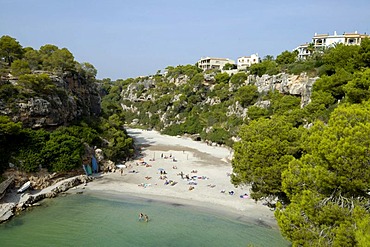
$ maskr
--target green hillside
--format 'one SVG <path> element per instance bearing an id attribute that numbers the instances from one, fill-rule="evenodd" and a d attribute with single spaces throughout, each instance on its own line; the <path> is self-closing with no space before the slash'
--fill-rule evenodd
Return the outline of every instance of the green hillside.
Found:
<path id="1" fill-rule="evenodd" d="M 245 184 L 252 185 L 252 199 L 262 200 L 276 209 L 275 214 L 283 236 L 292 242 L 294 246 L 368 246 L 370 233 L 370 155 L 369 151 L 370 137 L 370 126 L 369 122 L 370 110 L 370 40 L 362 40 L 361 46 L 349 46 L 341 45 L 319 52 L 314 52 L 310 58 L 304 61 L 296 61 L 290 52 L 284 52 L 275 59 L 267 57 L 259 64 L 251 66 L 248 70 L 229 75 L 220 71 L 201 72 L 195 65 L 168 67 L 165 72 L 146 77 L 111 82 L 108 78 L 101 82 L 109 93 L 103 98 L 102 107 L 106 113 L 117 114 L 128 124 L 145 128 L 153 128 L 166 134 L 175 135 L 189 134 L 215 145 L 222 144 L 233 146 L 234 152 L 232 181 L 236 186 Z M 287 86 L 281 78 L 287 75 L 300 75 L 296 79 L 303 77 L 316 78 L 310 92 L 308 101 L 303 101 L 301 95 L 287 93 L 282 90 L 262 90 L 260 80 L 276 80 L 280 87 Z"/>
<path id="2" fill-rule="evenodd" d="M 236 186 L 247 184 L 252 186 L 251 198 L 265 202 L 273 208 L 282 233 L 295 246 L 370 246 L 370 121 L 370 39 L 362 40 L 361 46 L 346 46 L 340 44 L 327 50 L 314 52 L 311 57 L 303 61 L 296 61 L 294 52 L 285 51 L 275 58 L 266 56 L 261 63 L 253 65 L 245 71 L 202 71 L 195 65 L 168 66 L 166 70 L 146 77 L 123 79 L 112 81 L 108 78 L 97 81 L 95 67 L 88 63 L 78 63 L 67 49 L 49 45 L 42 46 L 39 50 L 22 46 L 13 38 L 4 35 L 0 40 L 0 68 L 1 72 L 0 91 L 0 168 L 2 172 L 11 164 L 24 171 L 33 172 L 43 168 L 53 171 L 68 171 L 80 168 L 82 163 L 90 158 L 92 146 L 102 147 L 107 158 L 117 162 L 133 154 L 133 143 L 124 130 L 124 125 L 154 129 L 169 135 L 192 135 L 195 139 L 205 141 L 212 145 L 228 145 L 234 148 L 232 183 Z M 83 97 L 94 93 L 101 98 L 101 108 L 92 107 L 98 97 Z M 70 102 L 68 109 L 58 114 L 52 110 L 66 104 L 62 102 Z M 28 113 L 24 109 L 38 109 L 36 116 Z"/>

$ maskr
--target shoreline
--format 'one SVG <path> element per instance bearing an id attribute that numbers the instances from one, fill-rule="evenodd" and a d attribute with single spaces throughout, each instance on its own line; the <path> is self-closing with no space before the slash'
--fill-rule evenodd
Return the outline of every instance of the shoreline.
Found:
<path id="1" fill-rule="evenodd" d="M 260 202 L 256 202 L 247 196 L 242 196 L 249 193 L 249 187 L 241 187 L 235 188 L 230 181 L 230 176 L 232 169 L 230 160 L 232 153 L 230 149 L 223 147 L 210 146 L 205 143 L 194 141 L 186 137 L 177 137 L 162 135 L 157 132 L 137 129 L 127 129 L 128 133 L 135 141 L 135 145 L 140 148 L 140 158 L 135 160 L 126 162 L 121 175 L 121 170 L 111 173 L 101 174 L 85 186 L 84 193 L 99 197 L 125 198 L 126 197 L 147 199 L 172 204 L 178 204 L 199 207 L 221 213 L 233 215 L 245 221 L 271 228 L 278 229 L 273 211 Z M 167 174 L 160 174 L 164 170 Z M 185 179 L 187 174 L 190 179 Z M 167 184 L 168 180 L 173 182 Z M 233 194 L 229 194 L 232 190 Z"/>
<path id="2" fill-rule="evenodd" d="M 6 222 L 21 211 L 23 211 L 27 208 L 40 205 L 38 202 L 46 198 L 51 198 L 56 197 L 62 193 L 71 193 L 70 189 L 73 188 L 77 189 L 80 184 L 87 184 L 87 182 L 92 180 L 92 178 L 85 175 L 79 175 L 67 178 L 53 185 L 33 193 L 26 192 L 22 193 L 17 193 L 15 189 L 13 192 L 5 194 L 4 200 L 1 201 L 0 206 L 0 223 Z"/>
<path id="3" fill-rule="evenodd" d="M 34 194 L 29 193 L 9 195 L 10 199 L 1 205 L 1 212 L 8 213 L 5 221 L 13 215 L 13 209 L 22 210 L 47 197 L 54 197 L 61 192 L 68 194 L 78 194 L 82 193 L 99 198 L 123 200 L 129 198 L 146 201 L 154 201 L 169 204 L 192 207 L 204 211 L 211 211 L 244 222 L 279 230 L 273 211 L 260 202 L 256 202 L 244 194 L 249 194 L 249 186 L 235 188 L 230 182 L 232 150 L 226 147 L 212 146 L 202 142 L 195 141 L 187 137 L 178 137 L 163 135 L 155 131 L 149 131 L 137 129 L 127 129 L 128 133 L 133 139 L 140 152 L 138 159 L 125 162 L 124 168 L 108 173 L 99 173 L 89 177 L 83 175 L 63 180 Z"/>

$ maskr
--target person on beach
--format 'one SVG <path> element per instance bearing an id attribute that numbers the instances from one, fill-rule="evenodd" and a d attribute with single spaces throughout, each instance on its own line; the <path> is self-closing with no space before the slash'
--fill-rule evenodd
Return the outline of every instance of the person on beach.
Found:
<path id="1" fill-rule="evenodd" d="M 123 168 L 121 168 L 120 171 L 121 177 L 123 174 Z"/>
<path id="2" fill-rule="evenodd" d="M 148 222 L 149 220 L 148 214 L 147 216 L 145 213 L 145 216 L 144 214 L 145 222 Z"/>

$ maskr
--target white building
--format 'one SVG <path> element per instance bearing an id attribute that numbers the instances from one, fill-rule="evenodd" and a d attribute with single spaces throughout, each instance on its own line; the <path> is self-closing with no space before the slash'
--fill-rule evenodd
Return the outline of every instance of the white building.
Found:
<path id="1" fill-rule="evenodd" d="M 303 60 L 307 58 L 311 53 L 308 48 L 310 44 L 308 43 L 304 43 L 306 44 L 303 44 L 294 49 L 298 51 L 298 59 Z"/>
<path id="2" fill-rule="evenodd" d="M 339 35 L 335 31 L 333 35 L 325 34 L 317 34 L 316 32 L 312 39 L 312 43 L 310 44 L 306 43 L 294 49 L 298 51 L 298 55 L 299 59 L 305 59 L 311 54 L 311 50 L 321 50 L 321 51 L 327 48 L 333 47 L 337 44 L 354 45 L 360 45 L 363 38 L 369 38 L 369 35 L 365 34 L 360 34 L 356 32 L 352 33 L 344 33 Z M 310 45 L 312 46 L 312 49 L 310 49 Z"/>
<path id="3" fill-rule="evenodd" d="M 253 64 L 259 63 L 260 61 L 260 59 L 257 53 L 255 54 L 250 55 L 252 56 L 247 56 L 239 57 L 237 61 L 237 68 L 238 70 L 242 70 L 247 68 L 251 66 Z"/>
<path id="4" fill-rule="evenodd" d="M 198 62 L 198 67 L 202 69 L 203 69 L 203 71 L 209 70 L 211 69 L 222 70 L 225 65 L 228 64 L 235 64 L 235 61 L 227 58 L 220 58 L 204 57 L 206 58 L 201 58 Z"/>

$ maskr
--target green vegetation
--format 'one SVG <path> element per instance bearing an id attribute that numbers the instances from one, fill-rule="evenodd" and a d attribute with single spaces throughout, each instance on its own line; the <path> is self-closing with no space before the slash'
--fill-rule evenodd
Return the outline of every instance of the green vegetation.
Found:
<path id="1" fill-rule="evenodd" d="M 116 161 L 125 159 L 133 154 L 132 139 L 128 137 L 126 132 L 123 128 L 123 123 L 117 116 L 113 116 L 109 120 L 101 119 L 96 119 L 94 125 L 99 124 L 94 128 L 83 122 L 77 125 L 72 125 L 68 127 L 60 127 L 53 131 L 37 130 L 22 127 L 21 123 L 15 123 L 5 116 L 0 116 L 0 151 L 1 155 L 0 164 L 0 173 L 8 168 L 8 162 L 12 163 L 21 169 L 27 172 L 33 172 L 37 171 L 41 168 L 46 168 L 50 171 L 55 172 L 63 172 L 77 169 L 81 169 L 83 158 L 90 155 L 86 149 L 86 145 L 91 147 L 95 146 L 102 147 L 106 158 Z"/>
<path id="2" fill-rule="evenodd" d="M 89 158 L 93 155 L 90 150 L 95 146 L 102 148 L 106 158 L 114 161 L 118 161 L 126 159 L 133 154 L 133 143 L 123 128 L 123 116 L 114 113 L 119 113 L 118 103 L 111 105 L 103 105 L 103 112 L 101 117 L 91 116 L 83 116 L 87 119 L 81 119 L 74 123 L 54 129 L 32 129 L 23 127 L 22 122 L 14 122 L 10 116 L 0 115 L 0 174 L 12 164 L 22 171 L 35 172 L 44 167 L 51 172 L 68 172 L 76 169 L 82 171 L 81 166 L 84 159 Z M 72 53 L 65 48 L 59 49 L 56 45 L 47 44 L 36 50 L 30 47 L 23 48 L 15 39 L 9 36 L 2 36 L 0 40 L 0 105 L 5 104 L 9 107 L 35 97 L 49 99 L 55 97 L 67 101 L 69 96 L 65 89 L 53 81 L 51 75 L 62 78 L 66 72 L 80 79 L 82 83 L 97 83 L 95 78 L 97 71 L 91 63 L 79 63 L 75 61 Z M 114 91 L 109 82 L 103 82 L 101 88 Z M 16 83 L 11 83 L 8 77 L 9 73 L 16 77 Z M 119 99 L 114 99 L 117 103 Z"/>
<path id="3" fill-rule="evenodd" d="M 234 173 L 231 181 L 236 185 L 248 184 L 252 186 L 251 196 L 256 200 L 266 200 L 273 205 L 277 202 L 275 215 L 283 235 L 296 246 L 369 246 L 370 199 L 369 150 L 370 139 L 369 118 L 370 109 L 369 92 L 370 81 L 368 64 L 366 60 L 370 42 L 366 40 L 358 47 L 340 45 L 324 52 L 316 72 L 324 74 L 314 85 L 311 103 L 301 110 L 296 99 L 278 95 L 271 95 L 271 108 L 273 115 L 268 119 L 262 119 L 267 115 L 260 113 L 262 118 L 258 118 L 258 111 L 254 110 L 256 117 L 241 128 L 239 134 L 241 141 L 234 144 L 235 156 L 233 160 Z M 305 123 L 313 123 L 312 127 L 304 129 Z"/>
<path id="4" fill-rule="evenodd" d="M 369 121 L 370 105 L 367 101 L 365 104 L 353 105 L 344 104 L 334 110 L 327 125 L 319 121 L 310 129 L 306 132 L 301 141 L 303 154 L 299 159 L 295 159 L 285 163 L 289 167 L 283 171 L 281 179 L 283 190 L 291 202 L 285 206 L 279 203 L 276 215 L 283 234 L 294 243 L 312 246 L 366 246 L 370 242 L 362 240 L 370 233 L 367 225 L 361 226 L 361 222 L 369 221 L 370 217 L 368 210 L 370 203 L 368 194 L 370 177 L 368 166 L 369 158 L 368 148 L 370 143 L 369 133 L 370 129 Z M 360 245 L 361 240 L 366 244 Z"/>
<path id="5" fill-rule="evenodd" d="M 249 73 L 253 75 L 257 75 L 261 77 L 261 76 L 265 74 L 272 75 L 278 74 L 280 72 L 278 66 L 276 62 L 270 58 L 264 58 L 261 63 L 253 64 L 251 65 L 249 69 Z"/>
<path id="6" fill-rule="evenodd" d="M 252 65 L 248 70 L 230 76 L 217 70 L 204 73 L 195 65 L 169 66 L 162 75 L 159 70 L 155 75 L 140 78 L 112 81 L 108 78 L 98 81 L 105 95 L 102 100 L 102 116 L 98 119 L 91 119 L 51 131 L 26 129 L 4 116 L 0 116 L 0 169 L 4 170 L 10 161 L 26 171 L 35 171 L 41 166 L 53 171 L 65 171 L 80 167 L 85 150 L 84 145 L 102 146 L 107 157 L 114 160 L 124 159 L 132 154 L 132 141 L 123 128 L 124 123 L 147 128 L 153 128 L 170 135 L 194 134 L 207 141 L 234 147 L 232 183 L 236 186 L 250 185 L 252 189 L 251 197 L 256 200 L 263 200 L 276 209 L 275 215 L 282 233 L 295 246 L 370 246 L 370 220 L 370 157 L 369 153 L 370 141 L 370 40 L 364 39 L 360 46 L 347 46 L 341 45 L 322 51 L 316 51 L 306 60 L 297 62 L 295 52 L 284 51 L 275 59 L 271 56 L 266 56 L 261 63 Z M 57 90 L 46 75 L 29 74 L 40 69 L 59 74 L 72 69 L 91 83 L 95 82 L 96 69 L 89 63 L 76 63 L 69 51 L 52 45 L 46 45 L 37 50 L 21 47 L 17 41 L 7 36 L 0 39 L 1 75 L 11 72 L 20 78 L 18 85 L 3 82 L 0 86 L 0 95 L 3 102 L 13 102 L 16 97 L 30 97 L 36 94 L 48 94 Z M 261 92 L 257 88 L 255 76 L 276 75 L 282 72 L 299 75 L 303 73 L 320 77 L 314 84 L 310 102 L 302 109 L 300 97 L 275 91 Z M 237 137 L 241 140 L 234 143 L 233 137 Z"/>
<path id="7" fill-rule="evenodd" d="M 22 48 L 18 41 L 17 41 L 13 38 L 9 36 L 5 35 L 0 38 L 0 56 L 7 64 L 9 66 L 17 59 L 21 58 L 23 53 Z"/>
<path id="8" fill-rule="evenodd" d="M 281 178 L 281 174 L 287 167 L 288 162 L 294 158 L 300 155 L 299 139 L 300 131 L 287 121 L 286 117 L 276 116 L 270 119 L 263 118 L 251 121 L 248 125 L 243 125 L 239 133 L 243 140 L 234 144 L 235 155 L 233 161 L 233 168 L 234 174 L 231 181 L 235 184 L 247 183 L 252 185 L 252 190 L 251 197 L 256 200 L 267 198 L 277 198 L 285 202 L 287 201 L 285 193 L 282 191 Z"/>
<path id="9" fill-rule="evenodd" d="M 276 59 L 267 55 L 261 63 L 252 65 L 246 72 L 237 73 L 231 76 L 219 71 L 208 71 L 204 74 L 192 65 L 168 67 L 166 74 L 113 82 L 111 89 L 103 101 L 103 105 L 115 106 L 110 109 L 122 109 L 117 104 L 122 103 L 125 109 L 121 112 L 127 123 L 135 123 L 144 128 L 154 128 L 170 135 L 197 134 L 204 140 L 234 146 L 235 154 L 232 164 L 233 168 L 232 181 L 236 186 L 251 185 L 252 199 L 265 201 L 276 209 L 275 214 L 282 233 L 295 246 L 369 246 L 370 198 L 369 152 L 370 140 L 369 132 L 370 90 L 370 41 L 366 38 L 360 46 L 347 46 L 341 45 L 322 51 L 315 51 L 307 60 L 297 61 L 295 52 L 284 51 Z M 299 75 L 305 73 L 310 76 L 320 76 L 313 87 L 310 103 L 302 109 L 300 97 L 273 92 L 259 92 L 252 75 L 261 76 L 265 74 L 276 75 L 282 72 Z M 239 137 L 240 141 L 234 143 L 231 137 Z M 136 98 L 131 95 L 136 91 Z M 131 89 L 138 88 L 139 92 Z"/>

